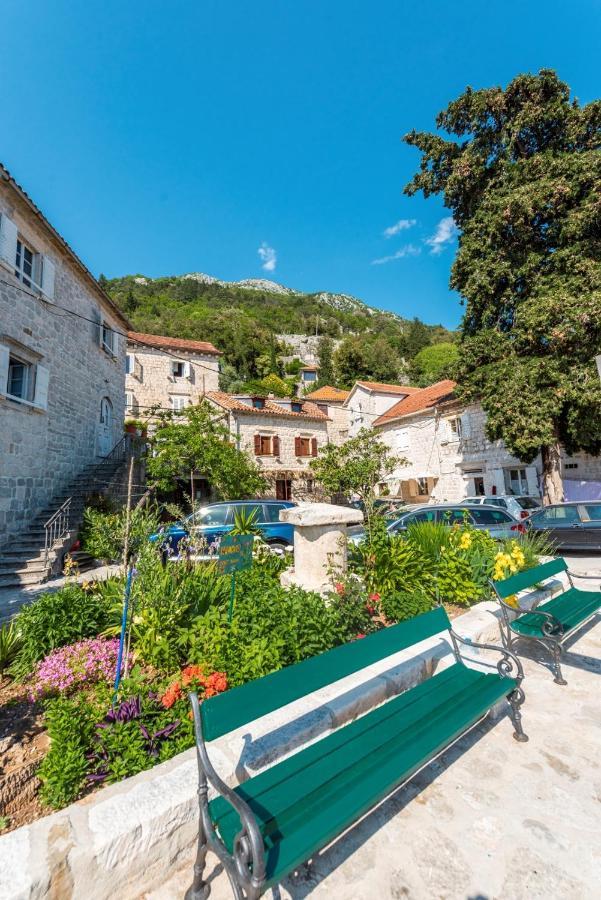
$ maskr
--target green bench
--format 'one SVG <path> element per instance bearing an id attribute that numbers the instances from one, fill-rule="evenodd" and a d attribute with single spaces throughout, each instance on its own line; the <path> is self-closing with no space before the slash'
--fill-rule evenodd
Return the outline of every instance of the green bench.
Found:
<path id="1" fill-rule="evenodd" d="M 522 638 L 540 643 L 551 653 L 555 684 L 566 685 L 561 668 L 561 659 L 565 642 L 601 608 L 601 592 L 580 590 L 574 586 L 573 578 L 595 578 L 570 572 L 564 559 L 560 558 L 516 574 L 502 581 L 490 581 L 502 610 L 501 631 L 503 642 L 507 649 L 515 649 L 516 639 Z M 506 602 L 508 598 L 563 572 L 567 573 L 569 587 L 547 601 L 533 607 L 531 611 L 523 612 Z"/>
<path id="2" fill-rule="evenodd" d="M 521 723 L 523 669 L 517 657 L 506 648 L 469 642 L 453 632 L 445 610 L 440 608 L 311 658 L 204 701 L 200 706 L 196 694 L 190 694 L 194 716 L 199 777 L 200 827 L 193 883 L 186 894 L 186 900 L 208 898 L 210 887 L 203 877 L 207 851 L 212 849 L 220 859 L 229 878 L 236 898 L 250 900 L 257 898 L 324 848 L 366 813 L 478 723 L 502 697 L 507 697 L 516 740 L 527 741 Z M 446 669 L 231 789 L 222 781 L 210 763 L 207 743 L 367 666 L 440 633 L 449 632 L 456 661 Z M 501 652 L 496 672 L 481 672 L 463 664 L 458 642 Z M 219 795 L 209 802 L 209 784 Z"/>

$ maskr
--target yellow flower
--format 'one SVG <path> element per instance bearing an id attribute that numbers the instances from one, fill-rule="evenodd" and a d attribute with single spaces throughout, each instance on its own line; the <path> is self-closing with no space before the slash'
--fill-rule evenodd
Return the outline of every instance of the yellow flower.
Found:
<path id="1" fill-rule="evenodd" d="M 517 597 L 515 594 L 505 598 L 505 602 L 509 605 L 517 609 L 519 609 L 519 605 Z"/>
<path id="2" fill-rule="evenodd" d="M 471 535 L 467 531 L 461 536 L 460 543 L 460 548 L 464 550 L 468 549 L 471 545 L 472 541 Z"/>

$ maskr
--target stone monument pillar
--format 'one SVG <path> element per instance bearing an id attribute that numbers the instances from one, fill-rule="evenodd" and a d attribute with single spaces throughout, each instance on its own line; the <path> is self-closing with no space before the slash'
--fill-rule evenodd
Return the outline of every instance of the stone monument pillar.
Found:
<path id="1" fill-rule="evenodd" d="M 347 562 L 346 531 L 348 525 L 362 523 L 363 513 L 356 509 L 324 503 L 306 503 L 280 511 L 280 520 L 294 525 L 294 567 L 283 572 L 280 580 L 284 587 L 296 585 L 308 590 L 324 593 L 332 588 L 332 570 L 339 574 L 346 572 Z"/>

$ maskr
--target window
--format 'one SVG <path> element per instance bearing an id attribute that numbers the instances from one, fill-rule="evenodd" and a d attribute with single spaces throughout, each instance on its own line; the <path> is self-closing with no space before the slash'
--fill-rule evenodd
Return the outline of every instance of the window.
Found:
<path id="1" fill-rule="evenodd" d="M 186 377 L 187 373 L 186 366 L 188 365 L 182 361 L 172 361 L 172 375 L 177 378 L 181 378 Z"/>
<path id="2" fill-rule="evenodd" d="M 439 511 L 439 521 L 440 521 L 447 525 L 462 524 L 466 522 L 470 522 L 470 511 L 473 516 L 479 507 L 475 507 L 469 511 L 461 509 L 444 509 Z"/>
<path id="3" fill-rule="evenodd" d="M 310 456 L 310 438 L 302 437 L 297 438 L 298 443 L 298 447 L 297 456 Z"/>
<path id="4" fill-rule="evenodd" d="M 102 348 L 108 353 L 115 356 L 116 338 L 116 333 L 106 321 L 103 321 L 101 328 L 101 340 Z"/>
<path id="5" fill-rule="evenodd" d="M 306 481 L 306 489 L 307 493 L 313 493 L 314 491 L 314 480 L 311 478 L 307 478 Z"/>
<path id="6" fill-rule="evenodd" d="M 461 425 L 461 421 L 460 417 L 453 417 L 448 420 L 449 438 L 452 441 L 457 441 L 461 439 L 462 433 Z"/>
<path id="7" fill-rule="evenodd" d="M 304 382 L 311 383 L 317 380 L 317 371 L 304 371 L 302 374 L 302 379 Z"/>
<path id="8" fill-rule="evenodd" d="M 522 509 L 527 510 L 538 509 L 540 506 L 542 504 L 532 497 L 524 497 L 516 498 L 518 504 Z"/>
<path id="9" fill-rule="evenodd" d="M 126 358 L 125 371 L 127 375 L 133 374 L 134 370 L 134 363 L 135 365 L 134 355 L 130 353 L 126 353 Z"/>
<path id="10" fill-rule="evenodd" d="M 601 521 L 601 502 L 596 504 L 586 504 L 584 508 L 590 520 L 597 522 Z"/>
<path id="11" fill-rule="evenodd" d="M 290 479 L 278 478 L 276 481 L 276 496 L 278 500 L 283 500 L 288 501 L 291 499 L 292 489 L 292 482 Z"/>
<path id="12" fill-rule="evenodd" d="M 15 267 L 15 275 L 22 281 L 25 286 L 30 287 L 34 284 L 35 286 L 34 267 L 35 259 L 36 255 L 33 250 L 20 239 L 17 240 Z"/>
<path id="13" fill-rule="evenodd" d="M 512 468 L 504 470 L 504 477 L 506 492 L 509 494 L 517 495 L 529 492 L 528 491 L 528 485 L 525 468 Z"/>
<path id="14" fill-rule="evenodd" d="M 327 415 L 328 413 L 328 405 L 323 403 L 317 403 L 316 405 L 321 412 Z M 299 411 L 301 410 L 296 410 Z"/>
<path id="15" fill-rule="evenodd" d="M 294 412 L 298 413 L 302 412 L 302 404 L 299 402 L 292 401 L 291 404 L 291 411 Z M 327 406 L 326 409 L 327 411 Z"/>
<path id="16" fill-rule="evenodd" d="M 9 360 L 7 390 L 8 396 L 21 400 L 32 401 L 33 397 L 35 378 L 35 367 L 31 364 L 11 355 Z"/>
<path id="17" fill-rule="evenodd" d="M 194 520 L 196 525 L 201 526 L 223 526 L 232 520 L 232 516 L 228 514 L 232 508 L 228 505 L 224 504 L 204 508 L 198 511 L 195 515 Z"/>
<path id="18" fill-rule="evenodd" d="M 255 397 L 253 398 L 252 399 L 252 404 L 254 408 L 259 409 L 264 409 L 265 407 L 265 399 L 263 398 Z"/>
<path id="19" fill-rule="evenodd" d="M 578 468 L 578 463 L 566 463 L 564 467 L 567 470 L 573 470 Z"/>
<path id="20" fill-rule="evenodd" d="M 280 452 L 280 441 L 278 436 L 256 434 L 254 437 L 254 448 L 256 456 L 279 456 Z"/>
<path id="21" fill-rule="evenodd" d="M 126 410 L 128 411 L 132 411 L 134 407 L 135 403 L 134 396 L 132 392 L 125 392 L 125 396 Z"/>
<path id="22" fill-rule="evenodd" d="M 189 405 L 189 397 L 184 395 L 171 395 L 170 399 L 172 407 L 174 411 L 180 411 Z"/>
<path id="23" fill-rule="evenodd" d="M 475 494 L 479 496 L 484 496 L 485 492 L 484 480 L 482 476 L 474 476 L 473 478 L 474 490 Z"/>
<path id="24" fill-rule="evenodd" d="M 434 522 L 436 519 L 436 512 L 433 508 L 432 510 L 424 510 L 410 515 L 401 520 L 399 524 L 402 527 L 411 525 L 420 522 Z"/>
<path id="25" fill-rule="evenodd" d="M 559 527 L 581 522 L 577 507 L 574 505 L 562 505 L 558 506 L 549 507 L 539 513 L 533 513 L 530 518 L 530 522 L 538 527 Z"/>
<path id="26" fill-rule="evenodd" d="M 471 514 L 476 523 L 480 525 L 501 525 L 513 522 L 513 518 L 506 512 L 500 509 L 494 509 L 494 510 L 477 507 L 471 510 Z"/>
<path id="27" fill-rule="evenodd" d="M 417 496 L 428 496 L 429 492 L 428 487 L 428 479 L 425 477 L 420 477 L 416 479 L 417 491 Z"/>

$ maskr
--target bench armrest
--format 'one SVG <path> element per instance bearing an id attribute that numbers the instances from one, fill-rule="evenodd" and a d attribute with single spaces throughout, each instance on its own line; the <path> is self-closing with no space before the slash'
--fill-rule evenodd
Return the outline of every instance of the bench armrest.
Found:
<path id="1" fill-rule="evenodd" d="M 500 653 L 503 657 L 497 664 L 497 669 L 501 677 L 514 677 L 519 685 L 524 677 L 524 671 L 520 660 L 513 652 L 504 647 L 493 644 L 477 642 L 461 636 L 451 628 L 449 629 L 455 652 L 457 657 L 461 659 L 461 653 L 459 648 L 457 642 L 476 649 L 482 649 L 491 650 Z"/>
<path id="2" fill-rule="evenodd" d="M 589 575 L 580 573 L 567 569 L 566 571 L 568 575 L 574 578 L 595 580 L 601 583 L 601 573 L 596 575 Z"/>
<path id="3" fill-rule="evenodd" d="M 502 598 L 496 590 L 492 581 L 490 582 L 495 596 L 501 607 L 507 628 L 510 626 L 510 620 L 507 614 L 511 613 L 514 615 L 537 615 L 542 616 L 545 620 L 541 627 L 544 635 L 548 637 L 553 637 L 558 635 L 563 635 L 564 631 L 563 625 L 551 614 L 539 609 L 538 604 L 534 606 L 530 610 L 517 607 L 508 604 L 504 598 Z"/>
<path id="4" fill-rule="evenodd" d="M 200 829 L 204 836 L 205 841 L 220 859 L 229 874 L 234 875 L 235 881 L 246 888 L 245 896 L 258 897 L 260 889 L 265 879 L 265 852 L 263 839 L 258 825 L 250 806 L 233 790 L 223 781 L 213 767 L 208 755 L 203 733 L 199 702 L 196 692 L 190 692 L 189 696 L 193 713 L 199 776 L 198 794 L 200 811 Z M 209 784 L 237 811 L 243 827 L 235 839 L 232 855 L 227 849 L 216 831 L 210 816 L 208 800 L 208 788 Z"/>

